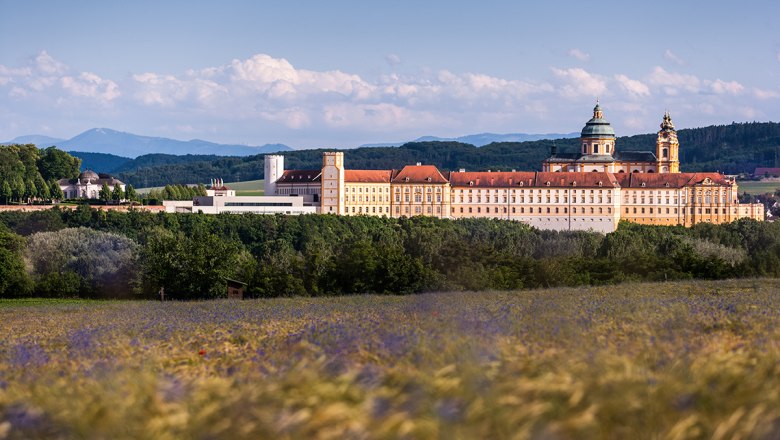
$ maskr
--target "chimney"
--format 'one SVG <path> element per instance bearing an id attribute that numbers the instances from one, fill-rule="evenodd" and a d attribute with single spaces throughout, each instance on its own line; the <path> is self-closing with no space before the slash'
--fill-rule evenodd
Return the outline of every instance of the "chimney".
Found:
<path id="1" fill-rule="evenodd" d="M 555 143 L 554 142 L 550 149 L 550 153 L 551 157 L 556 157 L 557 153 L 557 147 Z"/>
<path id="2" fill-rule="evenodd" d="M 461 168 L 460 167 L 459 172 L 464 173 L 466 171 L 465 168 Z"/>
<path id="3" fill-rule="evenodd" d="M 421 166 L 422 165 L 421 162 L 417 162 L 416 165 L 417 166 Z"/>

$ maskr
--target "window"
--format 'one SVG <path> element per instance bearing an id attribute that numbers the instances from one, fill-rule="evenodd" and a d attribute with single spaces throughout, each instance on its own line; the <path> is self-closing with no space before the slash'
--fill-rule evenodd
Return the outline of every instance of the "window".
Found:
<path id="1" fill-rule="evenodd" d="M 599 146 L 598 144 L 594 144 L 593 146 L 593 150 L 594 154 L 600 153 L 599 152 Z"/>

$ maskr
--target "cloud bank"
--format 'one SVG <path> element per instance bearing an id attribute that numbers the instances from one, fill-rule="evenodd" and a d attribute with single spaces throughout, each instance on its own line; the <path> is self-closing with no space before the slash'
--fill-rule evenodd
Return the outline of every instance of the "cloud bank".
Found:
<path id="1" fill-rule="evenodd" d="M 408 139 L 421 134 L 462 134 L 483 131 L 576 131 L 589 116 L 590 104 L 598 97 L 614 125 L 642 131 L 642 120 L 650 130 L 656 125 L 657 109 L 667 108 L 690 119 L 715 113 L 714 109 L 733 108 L 732 116 L 764 117 L 780 97 L 780 90 L 749 87 L 733 79 L 701 78 L 689 72 L 653 66 L 643 75 L 632 77 L 622 73 L 608 73 L 576 67 L 551 66 L 547 78 L 503 78 L 483 73 L 424 69 L 410 73 L 383 72 L 371 78 L 339 70 L 313 70 L 298 67 L 288 60 L 262 53 L 211 67 L 174 74 L 158 72 L 136 72 L 124 78 L 103 78 L 94 73 L 77 70 L 43 51 L 18 66 L 0 66 L 0 95 L 8 107 L 0 112 L 11 121 L 0 129 L 7 136 L 36 132 L 36 127 L 57 127 L 57 119 L 67 115 L 73 126 L 78 115 L 82 130 L 100 125 L 127 128 L 133 124 L 151 127 L 141 133 L 153 131 L 172 137 L 192 135 L 243 141 L 248 143 L 285 142 L 301 147 L 333 145 L 360 140 Z M 389 53 L 384 59 L 393 69 L 401 63 L 401 56 Z M 568 55 L 580 61 L 587 61 L 590 55 L 573 48 Z M 663 56 L 679 65 L 683 62 L 668 50 Z M 35 115 L 34 108 L 50 110 Z"/>

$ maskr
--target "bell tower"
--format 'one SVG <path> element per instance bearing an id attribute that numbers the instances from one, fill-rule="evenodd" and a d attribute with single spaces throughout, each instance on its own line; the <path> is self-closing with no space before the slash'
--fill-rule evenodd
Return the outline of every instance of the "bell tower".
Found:
<path id="1" fill-rule="evenodd" d="M 668 110 L 664 115 L 661 125 L 661 129 L 658 133 L 656 147 L 657 167 L 659 173 L 679 173 L 679 144 L 677 134 Z"/>

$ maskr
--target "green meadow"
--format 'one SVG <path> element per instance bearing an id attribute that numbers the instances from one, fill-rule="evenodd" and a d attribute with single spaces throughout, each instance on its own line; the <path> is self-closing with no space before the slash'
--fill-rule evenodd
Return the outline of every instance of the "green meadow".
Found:
<path id="1" fill-rule="evenodd" d="M 780 420 L 780 279 L 715 280 L 518 291 L 436 293 L 408 296 L 378 295 L 233 301 L 156 302 L 152 301 L 0 301 L 0 439 L 70 438 L 179 438 L 292 439 L 395 438 L 684 439 L 777 438 Z"/>
<path id="2" fill-rule="evenodd" d="M 780 181 L 739 181 L 738 184 L 739 192 L 742 193 L 746 192 L 752 195 L 762 195 L 768 193 L 773 193 L 779 189 L 780 189 Z"/>

